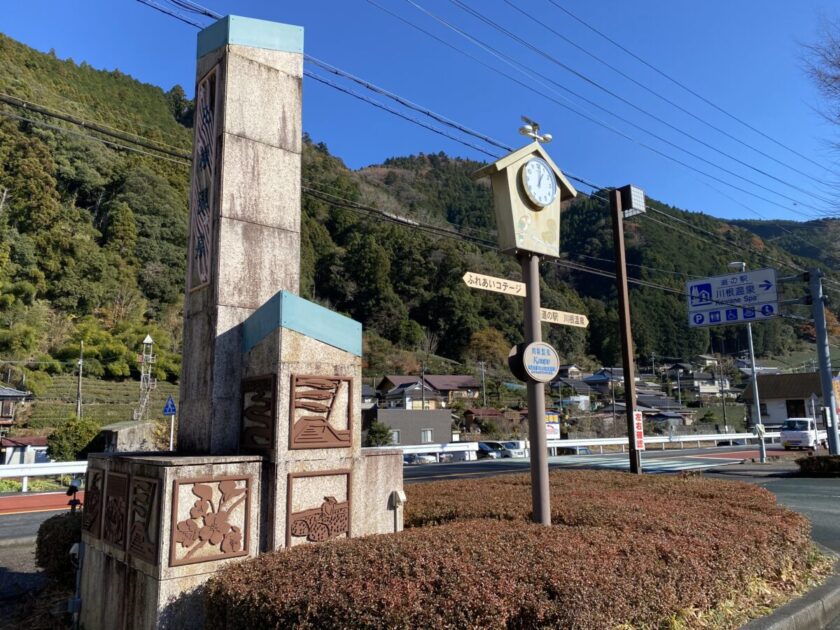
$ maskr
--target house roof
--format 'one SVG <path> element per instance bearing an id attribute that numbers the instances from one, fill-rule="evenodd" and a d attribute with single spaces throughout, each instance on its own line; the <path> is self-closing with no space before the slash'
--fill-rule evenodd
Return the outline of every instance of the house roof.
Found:
<path id="1" fill-rule="evenodd" d="M 468 414 L 479 417 L 500 417 L 503 415 L 502 412 L 497 409 L 493 408 L 470 408 L 465 410 L 465 415 Z"/>
<path id="2" fill-rule="evenodd" d="M 0 398 L 24 398 L 31 395 L 31 393 L 26 391 L 22 391 L 11 387 L 4 386 L 0 386 Z"/>
<path id="3" fill-rule="evenodd" d="M 556 389 L 561 389 L 564 387 L 569 387 L 578 394 L 588 395 L 593 391 L 591 386 L 582 380 L 566 378 L 561 377 L 554 380 L 551 384 L 552 387 Z"/>
<path id="4" fill-rule="evenodd" d="M 0 447 L 8 448 L 9 447 L 23 447 L 28 446 L 39 447 L 43 447 L 47 446 L 47 438 L 43 436 L 35 436 L 31 437 L 4 438 L 0 439 Z"/>
<path id="5" fill-rule="evenodd" d="M 406 375 L 386 375 L 379 383 L 377 386 L 377 391 L 385 388 L 386 383 L 391 383 L 392 387 L 388 388 L 389 390 L 406 383 L 415 383 L 420 380 L 420 376 Z"/>
<path id="6" fill-rule="evenodd" d="M 481 386 L 476 379 L 470 375 L 425 375 L 426 382 L 434 388 L 442 392 L 460 389 L 476 389 Z"/>
<path id="7" fill-rule="evenodd" d="M 695 380 L 702 380 L 713 381 L 714 377 L 711 373 L 705 372 L 701 372 L 697 371 L 699 372 L 695 372 L 690 376 Z"/>
<path id="8" fill-rule="evenodd" d="M 371 397 L 376 397 L 376 390 L 371 386 L 367 384 L 363 384 L 361 390 L 361 395 L 366 398 Z"/>
<path id="9" fill-rule="evenodd" d="M 771 399 L 809 399 L 812 394 L 821 397 L 822 391 L 819 373 L 813 372 L 811 373 L 776 374 L 758 374 L 757 381 L 760 401 Z M 753 401 L 752 378 L 742 395 L 744 401 Z"/>

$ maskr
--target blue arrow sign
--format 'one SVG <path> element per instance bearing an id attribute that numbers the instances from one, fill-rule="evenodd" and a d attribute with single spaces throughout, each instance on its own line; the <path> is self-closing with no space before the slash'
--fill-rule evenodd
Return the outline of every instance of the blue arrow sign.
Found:
<path id="1" fill-rule="evenodd" d="M 171 395 L 170 395 L 164 407 L 163 412 L 163 416 L 172 416 L 176 415 L 176 406 L 174 401 Z"/>
<path id="2" fill-rule="evenodd" d="M 759 287 L 766 291 L 768 291 L 772 288 L 773 284 L 768 280 L 766 280 L 760 284 Z"/>

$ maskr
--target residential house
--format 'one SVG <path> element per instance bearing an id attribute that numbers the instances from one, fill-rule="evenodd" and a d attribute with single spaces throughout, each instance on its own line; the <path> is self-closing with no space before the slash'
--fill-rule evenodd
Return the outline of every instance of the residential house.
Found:
<path id="1" fill-rule="evenodd" d="M 572 390 L 571 391 L 573 395 L 584 396 L 590 396 L 594 391 L 592 387 L 582 380 L 561 377 L 556 379 L 551 383 L 550 387 L 552 391 L 562 395 L 564 389 Z"/>
<path id="2" fill-rule="evenodd" d="M 504 414 L 496 408 L 470 408 L 465 410 L 464 415 L 464 427 L 466 432 L 475 432 L 477 425 L 487 422 L 491 422 L 498 427 L 506 424 Z"/>
<path id="3" fill-rule="evenodd" d="M 428 388 L 441 398 L 442 403 L 439 407 L 449 407 L 458 400 L 475 400 L 479 398 L 481 391 L 481 385 L 473 376 L 465 375 L 433 375 L 427 374 L 423 379 Z M 420 376 L 387 375 L 381 380 L 376 388 L 381 398 L 387 398 L 399 388 L 417 384 L 421 381 Z"/>
<path id="4" fill-rule="evenodd" d="M 822 405 L 822 391 L 819 373 L 812 372 L 808 373 L 778 374 L 758 374 L 757 379 L 761 418 L 762 422 L 768 430 L 779 428 L 788 417 L 811 417 L 810 399 L 812 395 L 816 396 L 815 406 L 819 415 L 819 409 Z M 746 406 L 748 426 L 754 426 L 754 400 L 752 383 L 750 379 L 742 395 L 742 399 Z"/>
<path id="5" fill-rule="evenodd" d="M 0 439 L 0 448 L 3 452 L 2 460 L 4 464 L 22 464 L 45 463 L 50 461 L 47 455 L 47 437 L 33 437 L 4 438 Z"/>
<path id="6" fill-rule="evenodd" d="M 679 382 L 680 389 L 683 393 L 688 392 L 692 393 L 699 397 L 721 397 L 722 393 L 729 389 L 730 386 L 728 377 L 706 372 L 697 371 L 681 376 Z"/>
<path id="7" fill-rule="evenodd" d="M 390 409 L 400 408 L 408 410 L 441 409 L 446 407 L 446 398 L 426 383 L 421 383 L 419 379 L 414 382 L 404 383 L 393 388 L 384 397 L 382 407 Z"/>
<path id="8" fill-rule="evenodd" d="M 364 411 L 368 410 L 376 406 L 378 399 L 376 391 L 371 385 L 363 384 L 361 390 L 361 409 Z"/>
<path id="9" fill-rule="evenodd" d="M 577 365 L 573 364 L 568 364 L 564 365 L 560 365 L 558 371 L 558 377 L 563 378 L 574 379 L 578 380 L 581 379 L 583 374 L 581 370 Z"/>
<path id="10" fill-rule="evenodd" d="M 30 392 L 23 391 L 10 387 L 4 386 L 0 386 L 0 437 L 7 435 L 11 427 L 15 425 L 16 414 L 21 403 L 25 402 L 27 398 L 31 396 Z"/>
<path id="11" fill-rule="evenodd" d="M 715 368 L 720 364 L 716 356 L 705 354 L 701 354 L 693 357 L 693 363 L 697 366 L 701 368 L 709 368 L 707 367 Z"/>
<path id="12" fill-rule="evenodd" d="M 430 410 L 388 409 L 383 408 L 376 410 L 375 419 L 389 427 L 392 435 L 392 444 L 399 446 L 448 443 L 452 440 L 452 414 L 447 410 Z M 364 429 L 362 438 L 364 443 L 367 428 L 371 425 L 367 424 L 362 428 Z"/>

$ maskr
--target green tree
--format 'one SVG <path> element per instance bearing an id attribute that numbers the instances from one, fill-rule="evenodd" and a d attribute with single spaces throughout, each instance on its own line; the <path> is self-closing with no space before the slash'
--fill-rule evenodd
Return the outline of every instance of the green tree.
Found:
<path id="1" fill-rule="evenodd" d="M 367 434 L 366 445 L 370 447 L 379 446 L 387 446 L 392 444 L 392 435 L 390 427 L 383 423 L 378 421 L 371 422 L 371 424 Z"/>
<path id="2" fill-rule="evenodd" d="M 47 439 L 47 452 L 50 458 L 59 461 L 76 461 L 87 457 L 86 450 L 91 444 L 99 433 L 100 429 L 99 423 L 87 418 L 79 418 L 72 416 L 63 426 L 55 430 Z"/>

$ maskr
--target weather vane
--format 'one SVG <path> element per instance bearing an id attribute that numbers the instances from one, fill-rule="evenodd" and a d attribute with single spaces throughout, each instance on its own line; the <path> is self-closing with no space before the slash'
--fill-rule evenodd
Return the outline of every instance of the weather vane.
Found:
<path id="1" fill-rule="evenodd" d="M 554 137 L 549 133 L 541 134 L 539 133 L 540 127 L 539 123 L 523 115 L 520 119 L 526 124 L 519 128 L 519 133 L 532 138 L 538 142 L 543 144 L 551 142 Z"/>

